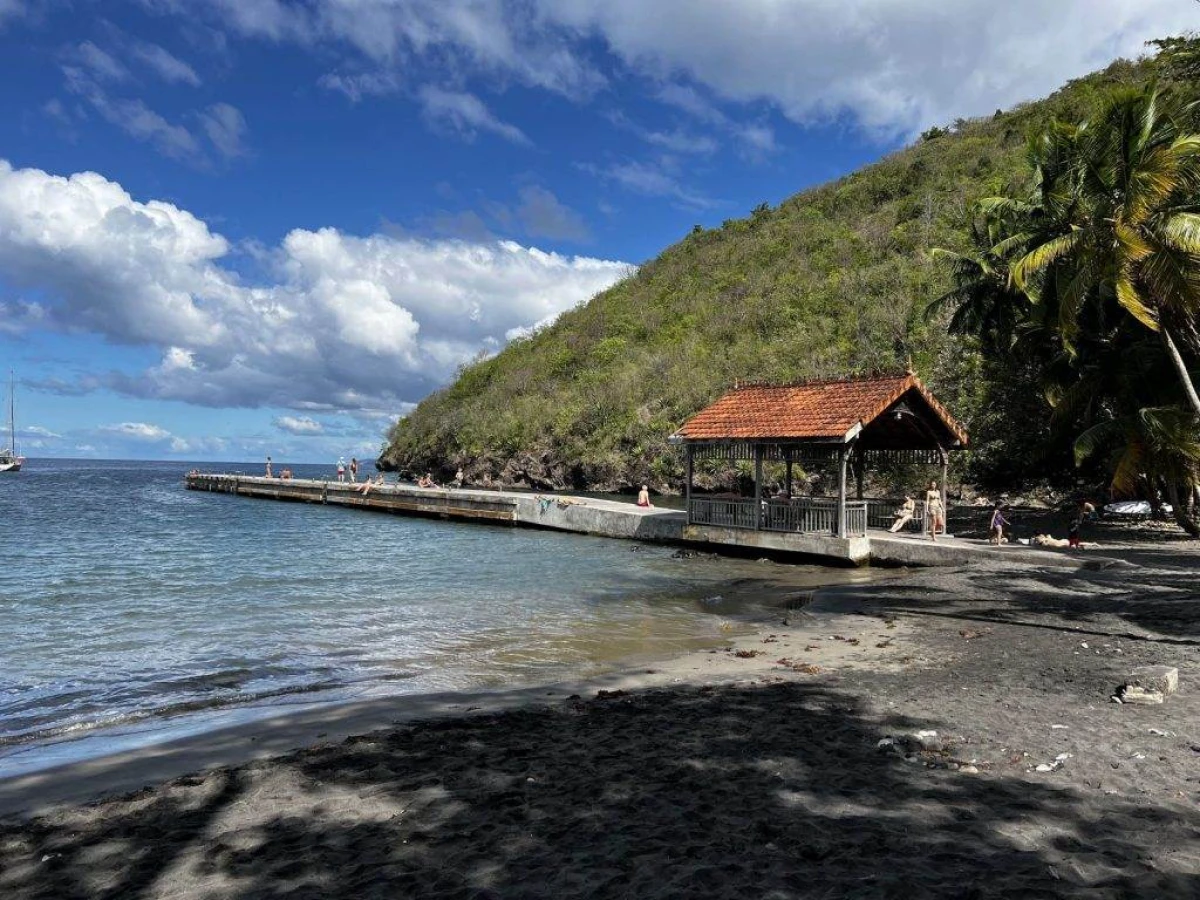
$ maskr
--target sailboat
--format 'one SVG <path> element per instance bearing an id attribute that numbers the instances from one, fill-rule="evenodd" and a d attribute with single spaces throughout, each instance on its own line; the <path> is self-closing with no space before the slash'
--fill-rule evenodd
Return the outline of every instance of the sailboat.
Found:
<path id="1" fill-rule="evenodd" d="M 17 455 L 16 451 L 15 430 L 15 377 L 10 369 L 10 382 L 8 412 L 9 438 L 9 446 L 5 449 L 0 449 L 0 473 L 19 471 L 25 461 L 24 457 Z"/>

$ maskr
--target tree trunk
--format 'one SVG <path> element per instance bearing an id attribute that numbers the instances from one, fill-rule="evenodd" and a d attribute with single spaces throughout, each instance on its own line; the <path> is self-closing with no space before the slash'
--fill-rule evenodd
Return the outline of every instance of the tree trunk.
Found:
<path id="1" fill-rule="evenodd" d="M 1176 370 L 1194 415 L 1200 418 L 1200 396 L 1192 380 L 1184 359 L 1170 334 L 1167 326 L 1163 323 L 1160 327 L 1160 334 L 1165 348 Z"/>
<path id="2" fill-rule="evenodd" d="M 1180 495 L 1177 484 L 1170 480 L 1164 480 L 1165 491 L 1172 508 L 1174 518 L 1178 525 L 1186 531 L 1191 537 L 1200 538 L 1200 522 L 1189 514 L 1188 504 L 1184 502 Z"/>

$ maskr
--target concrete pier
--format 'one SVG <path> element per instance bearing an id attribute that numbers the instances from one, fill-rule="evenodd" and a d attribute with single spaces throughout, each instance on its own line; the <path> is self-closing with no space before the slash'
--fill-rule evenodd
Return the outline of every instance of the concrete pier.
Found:
<path id="1" fill-rule="evenodd" d="M 946 538 L 935 543 L 916 536 L 902 536 L 873 531 L 864 537 L 844 538 L 821 534 L 772 532 L 687 524 L 683 511 L 660 508 L 642 508 L 630 503 L 588 497 L 487 490 L 440 488 L 425 489 L 410 485 L 375 485 L 364 495 L 361 484 L 307 479 L 284 479 L 232 474 L 190 473 L 186 478 L 187 489 L 264 499 L 344 506 L 405 515 L 539 528 L 622 539 L 683 545 L 716 551 L 725 548 L 807 558 L 843 565 L 960 566 L 989 561 L 1010 561 L 1027 565 L 1078 566 L 1107 564 L 1111 560 L 1024 547 L 994 547 L 985 542 Z"/>

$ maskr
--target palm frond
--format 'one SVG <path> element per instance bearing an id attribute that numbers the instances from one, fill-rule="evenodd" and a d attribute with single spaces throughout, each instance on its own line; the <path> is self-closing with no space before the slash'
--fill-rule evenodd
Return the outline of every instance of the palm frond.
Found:
<path id="1" fill-rule="evenodd" d="M 1080 246 L 1085 236 L 1082 231 L 1075 229 L 1069 232 L 1050 239 L 1032 250 L 1014 263 L 1010 271 L 1010 277 L 1017 288 L 1025 292 L 1032 276 L 1042 272 L 1052 264 L 1070 254 Z"/>

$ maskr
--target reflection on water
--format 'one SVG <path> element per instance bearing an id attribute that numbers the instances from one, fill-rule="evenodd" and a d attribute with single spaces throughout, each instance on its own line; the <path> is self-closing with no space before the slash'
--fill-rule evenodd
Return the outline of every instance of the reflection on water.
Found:
<path id="1" fill-rule="evenodd" d="M 765 592 L 777 603 L 781 590 L 865 576 L 861 573 L 730 560 L 676 559 L 670 548 L 504 527 L 409 519 L 332 507 L 274 503 L 184 491 L 181 479 L 189 464 L 33 460 L 18 477 L 0 479 L 0 514 L 6 529 L 0 561 L 0 775 L 19 756 L 25 769 L 38 746 L 113 725 L 146 727 L 216 709 L 271 708 L 290 697 L 342 699 L 384 692 L 419 692 L 594 674 L 638 658 L 669 655 L 722 642 L 760 612 Z M 298 477 L 327 473 L 300 465 Z"/>

